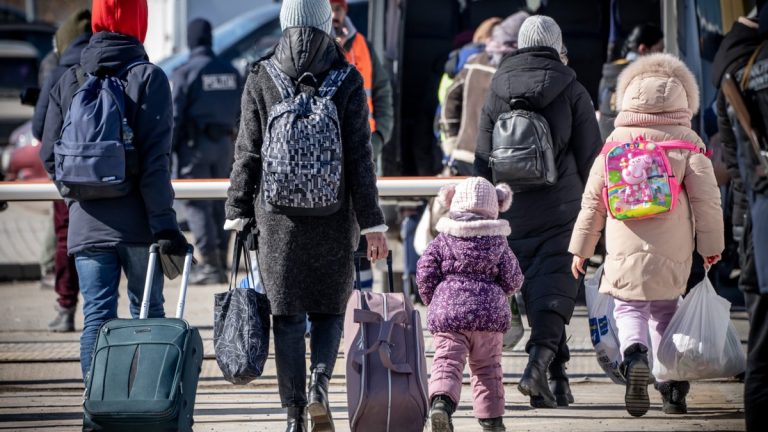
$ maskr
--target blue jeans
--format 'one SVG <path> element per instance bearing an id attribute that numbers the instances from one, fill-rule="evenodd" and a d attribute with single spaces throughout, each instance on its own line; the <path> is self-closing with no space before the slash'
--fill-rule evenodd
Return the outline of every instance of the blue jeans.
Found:
<path id="1" fill-rule="evenodd" d="M 149 255 L 149 246 L 137 246 L 119 245 L 113 248 L 96 249 L 80 252 L 75 255 L 75 260 L 83 302 L 84 326 L 81 336 L 80 362 L 84 379 L 89 371 L 93 352 L 100 326 L 105 322 L 117 317 L 118 288 L 122 271 L 126 273 L 130 311 L 133 318 L 139 318 Z M 163 276 L 158 260 L 155 270 L 149 307 L 149 317 L 164 317 Z"/>

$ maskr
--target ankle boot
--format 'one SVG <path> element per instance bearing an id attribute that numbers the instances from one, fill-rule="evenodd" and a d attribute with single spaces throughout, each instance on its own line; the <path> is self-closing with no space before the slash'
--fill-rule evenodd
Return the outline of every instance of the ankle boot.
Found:
<path id="1" fill-rule="evenodd" d="M 506 429 L 503 423 L 503 417 L 495 417 L 497 418 L 483 419 L 479 419 L 478 421 L 482 428 L 482 432 L 505 432 Z"/>
<path id="2" fill-rule="evenodd" d="M 666 414 L 687 414 L 687 408 L 686 397 L 690 389 L 690 384 L 686 381 L 669 381 L 671 382 L 658 383 L 654 384 L 655 388 L 660 392 L 663 404 L 662 411 Z"/>
<path id="3" fill-rule="evenodd" d="M 219 258 L 218 253 L 203 256 L 202 265 L 193 268 L 193 270 L 189 278 L 189 284 L 194 285 L 204 285 L 224 283 L 227 282 L 225 274 L 219 269 Z"/>
<path id="4" fill-rule="evenodd" d="M 452 415 L 455 411 L 456 405 L 447 395 L 437 395 L 432 398 L 431 407 L 429 414 L 432 432 L 453 432 L 454 428 L 452 422 Z"/>
<path id="5" fill-rule="evenodd" d="M 328 400 L 328 386 L 330 377 L 325 372 L 325 368 L 315 368 L 312 372 L 310 380 L 307 409 L 312 421 L 312 432 L 334 432 L 335 430 Z"/>
<path id="6" fill-rule="evenodd" d="M 549 385 L 559 407 L 568 407 L 570 403 L 574 403 L 574 399 L 569 385 L 569 381 L 566 372 L 566 367 L 564 363 L 557 361 L 553 361 L 549 367 L 550 380 Z"/>
<path id="7" fill-rule="evenodd" d="M 647 388 L 649 380 L 650 372 L 647 353 L 647 349 L 643 344 L 636 343 L 628 347 L 624 352 L 624 360 L 620 366 L 620 369 L 626 381 L 625 402 L 626 409 L 629 414 L 635 417 L 640 417 L 647 413 L 650 406 L 649 396 Z"/>
<path id="8" fill-rule="evenodd" d="M 57 304 L 56 303 L 55 308 L 57 314 L 53 320 L 48 325 L 49 331 L 56 332 L 75 332 L 74 322 L 74 318 L 76 310 L 75 306 L 68 308 L 64 308 Z"/>
<path id="9" fill-rule="evenodd" d="M 286 432 L 306 432 L 307 430 L 305 410 L 305 407 L 288 407 L 287 418 L 287 425 Z"/>
<path id="10" fill-rule="evenodd" d="M 530 349 L 529 356 L 529 360 L 518 385 L 518 390 L 523 394 L 531 397 L 531 406 L 538 408 L 557 408 L 557 403 L 547 383 L 547 370 L 555 355 L 553 351 L 538 345 L 533 345 Z"/>

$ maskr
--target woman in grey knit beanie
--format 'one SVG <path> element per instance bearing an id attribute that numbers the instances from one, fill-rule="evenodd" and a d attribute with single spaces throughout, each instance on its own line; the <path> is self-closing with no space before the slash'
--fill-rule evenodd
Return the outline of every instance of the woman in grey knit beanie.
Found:
<path id="1" fill-rule="evenodd" d="M 565 366 L 570 357 L 567 342 L 566 325 L 572 316 L 580 284 L 565 272 L 573 260 L 568 248 L 575 221 L 572 215 L 579 211 L 586 180 L 594 159 L 600 151 L 602 143 L 590 96 L 584 87 L 577 81 L 575 72 L 563 63 L 564 52 L 561 29 L 552 18 L 538 15 L 527 18 L 522 24 L 518 37 L 518 49 L 504 56 L 492 80 L 479 123 L 474 162 L 475 174 L 492 180 L 494 176 L 490 164 L 494 124 L 501 114 L 511 111 L 511 100 L 524 99 L 532 110 L 547 120 L 554 148 L 559 149 L 555 157 L 559 178 L 555 186 L 518 192 L 510 209 L 501 215 L 514 227 L 508 241 L 518 258 L 526 278 L 523 293 L 531 332 L 526 347 L 528 362 L 519 381 L 518 388 L 535 408 L 553 408 L 570 405 L 573 401 Z M 531 219 L 531 214 L 542 215 Z"/>
<path id="2" fill-rule="evenodd" d="M 281 405 L 287 409 L 285 432 L 308 432 L 307 416 L 312 418 L 312 431 L 334 431 L 328 388 L 338 356 L 347 301 L 352 293 L 354 277 L 353 254 L 361 235 L 365 235 L 370 260 L 387 258 L 386 232 L 387 228 L 378 200 L 365 91 L 361 74 L 347 63 L 342 49 L 331 34 L 332 22 L 329 0 L 283 0 L 280 19 L 283 32 L 273 52 L 256 63 L 249 72 L 242 97 L 242 111 L 227 199 L 225 229 L 243 231 L 251 220 L 258 243 L 257 254 L 261 279 L 270 303 L 277 381 Z M 337 126 L 340 136 L 342 168 L 340 173 L 342 186 L 337 192 L 340 209 L 328 215 L 296 216 L 275 211 L 267 205 L 262 149 L 295 131 L 270 120 L 275 106 L 287 102 L 283 92 L 290 86 L 298 97 L 316 94 L 331 72 L 351 68 L 345 78 L 332 84 L 335 91 L 330 98 L 335 108 Z M 302 152 L 302 160 L 316 160 L 324 157 L 318 147 L 329 148 L 330 133 L 316 138 L 310 146 L 304 140 L 291 142 L 290 151 Z M 307 387 L 306 340 L 306 318 L 312 323 L 309 335 L 310 382 Z M 326 183 L 324 179 L 308 176 L 299 181 L 301 187 L 313 188 Z M 277 187 L 283 190 L 291 185 L 281 184 Z M 301 174 L 292 169 L 291 174 L 296 177 Z"/>

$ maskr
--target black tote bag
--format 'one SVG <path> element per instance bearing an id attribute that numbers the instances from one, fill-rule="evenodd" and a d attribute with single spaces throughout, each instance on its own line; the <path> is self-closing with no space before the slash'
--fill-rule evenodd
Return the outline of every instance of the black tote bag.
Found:
<path id="1" fill-rule="evenodd" d="M 269 349 L 270 319 L 270 305 L 266 295 L 258 292 L 254 288 L 252 264 L 246 243 L 246 234 L 240 231 L 236 236 L 233 260 L 233 267 L 228 291 L 215 294 L 214 321 L 214 348 L 217 362 L 226 380 L 234 384 L 246 384 L 260 376 L 263 372 Z M 237 277 L 241 256 L 245 260 L 246 275 L 250 288 L 237 288 Z"/>

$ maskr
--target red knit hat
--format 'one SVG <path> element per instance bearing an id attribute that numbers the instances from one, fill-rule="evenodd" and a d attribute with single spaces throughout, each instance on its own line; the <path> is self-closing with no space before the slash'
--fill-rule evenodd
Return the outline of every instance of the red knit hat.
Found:
<path id="1" fill-rule="evenodd" d="M 333 5 L 342 5 L 346 11 L 347 9 L 348 11 L 348 4 L 346 0 L 330 0 L 330 4 Z"/>
<path id="2" fill-rule="evenodd" d="M 92 29 L 94 33 L 104 31 L 118 33 L 135 37 L 142 43 L 144 42 L 147 30 L 148 22 L 148 10 L 146 0 L 93 0 L 92 7 Z"/>

